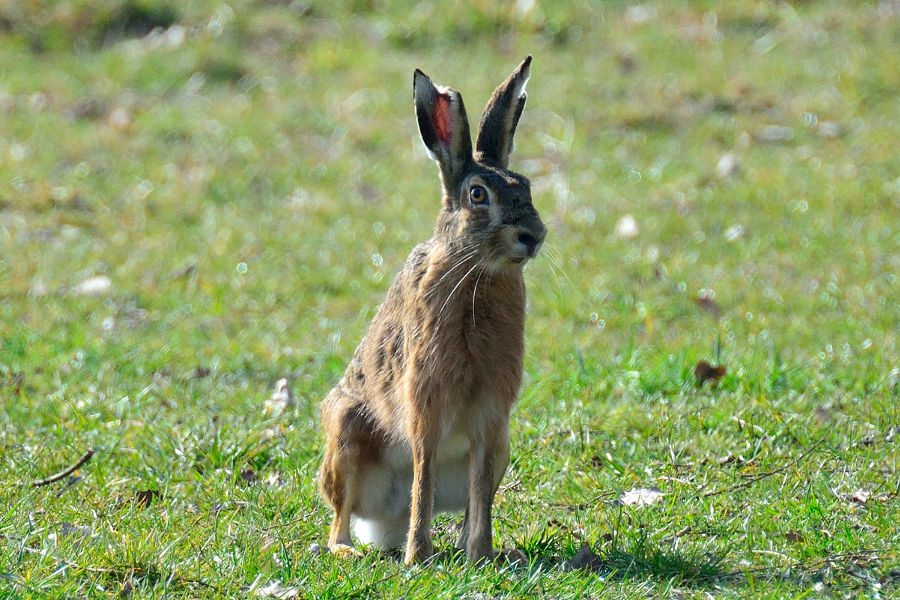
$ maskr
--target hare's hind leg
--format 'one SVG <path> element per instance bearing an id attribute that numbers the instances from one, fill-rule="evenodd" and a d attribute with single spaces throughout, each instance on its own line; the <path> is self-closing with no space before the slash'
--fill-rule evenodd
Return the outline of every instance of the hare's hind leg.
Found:
<path id="1" fill-rule="evenodd" d="M 355 466 L 350 464 L 341 456 L 340 443 L 336 440 L 329 440 L 326 449 L 326 454 L 321 467 L 319 476 L 320 490 L 326 501 L 332 506 L 334 513 L 328 540 L 328 547 L 333 551 L 341 546 L 352 546 L 350 531 L 352 500 L 355 491 L 353 483 L 355 478 L 348 471 L 355 470 Z"/>
<path id="2" fill-rule="evenodd" d="M 366 454 L 372 454 L 372 447 L 375 442 L 373 432 L 358 404 L 335 388 L 323 404 L 322 418 L 325 431 L 326 443 L 325 454 L 319 473 L 319 486 L 322 496 L 335 509 L 328 541 L 330 550 L 352 547 L 353 543 L 350 532 L 351 516 L 358 503 L 360 488 L 360 478 L 363 468 L 362 462 Z"/>

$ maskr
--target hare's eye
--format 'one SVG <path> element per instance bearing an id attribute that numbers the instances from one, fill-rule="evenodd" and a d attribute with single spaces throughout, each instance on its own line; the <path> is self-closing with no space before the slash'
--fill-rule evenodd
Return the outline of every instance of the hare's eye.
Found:
<path id="1" fill-rule="evenodd" d="M 473 205 L 487 205 L 489 201 L 487 192 L 484 187 L 479 185 L 475 185 L 470 188 L 469 197 Z"/>

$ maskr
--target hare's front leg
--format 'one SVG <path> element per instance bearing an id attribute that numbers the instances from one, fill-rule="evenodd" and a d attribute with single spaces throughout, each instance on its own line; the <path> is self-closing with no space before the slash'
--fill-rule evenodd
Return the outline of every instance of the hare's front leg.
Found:
<path id="1" fill-rule="evenodd" d="M 479 440 L 473 440 L 469 457 L 469 501 L 464 524 L 458 547 L 465 548 L 467 558 L 474 561 L 493 557 L 491 518 L 491 510 L 494 496 L 509 463 L 510 452 L 507 422 L 496 424 L 496 429 L 484 431 Z"/>
<path id="2" fill-rule="evenodd" d="M 409 436 L 413 462 L 413 480 L 411 494 L 411 513 L 405 558 L 404 562 L 408 565 L 418 561 L 422 561 L 432 556 L 433 552 L 430 527 L 433 509 L 435 484 L 434 469 L 437 436 L 428 434 L 427 428 L 413 426 Z"/>

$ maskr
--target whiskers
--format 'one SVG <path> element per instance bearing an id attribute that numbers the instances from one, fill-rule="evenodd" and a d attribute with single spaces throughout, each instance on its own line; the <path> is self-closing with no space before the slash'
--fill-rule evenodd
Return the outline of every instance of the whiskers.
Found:
<path id="1" fill-rule="evenodd" d="M 564 279 L 567 287 L 575 287 L 568 275 L 562 262 L 562 258 L 558 249 L 552 243 L 544 242 L 539 256 L 544 256 L 547 260 L 547 265 L 552 273 L 557 295 L 562 297 L 565 293 L 561 285 L 561 279 Z"/>
<path id="2" fill-rule="evenodd" d="M 440 320 L 441 316 L 455 293 L 460 286 L 464 281 L 474 270 L 480 266 L 482 266 L 480 261 L 476 261 L 474 265 L 463 275 L 452 289 L 450 293 L 445 300 L 437 314 L 437 319 Z"/>
<path id="3" fill-rule="evenodd" d="M 469 244 L 471 245 L 463 246 L 460 250 L 460 254 L 450 268 L 445 271 L 437 281 L 431 284 L 431 289 L 427 290 L 427 295 L 431 295 L 440 289 L 440 284 L 450 275 L 456 270 L 477 256 L 479 249 L 477 244 Z"/>

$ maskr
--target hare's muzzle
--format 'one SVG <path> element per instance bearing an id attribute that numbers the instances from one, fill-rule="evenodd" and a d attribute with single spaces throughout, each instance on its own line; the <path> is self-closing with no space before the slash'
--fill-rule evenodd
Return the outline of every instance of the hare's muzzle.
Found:
<path id="1" fill-rule="evenodd" d="M 539 251 L 546 234 L 546 228 L 541 222 L 536 219 L 534 221 L 521 225 L 518 229 L 512 251 L 513 255 L 513 261 L 518 263 L 530 258 L 534 258 Z"/>

